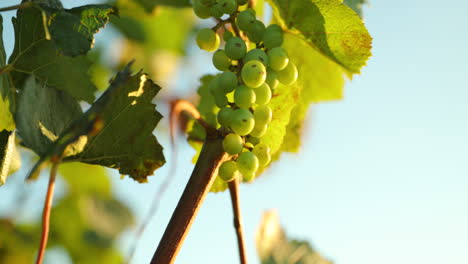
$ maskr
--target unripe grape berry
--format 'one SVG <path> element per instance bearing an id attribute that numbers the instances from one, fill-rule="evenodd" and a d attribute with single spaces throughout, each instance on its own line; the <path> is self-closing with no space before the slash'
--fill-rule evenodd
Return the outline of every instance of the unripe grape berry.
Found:
<path id="1" fill-rule="evenodd" d="M 267 30 L 275 31 L 280 32 L 282 33 L 283 31 L 281 27 L 277 24 L 270 24 L 267 28 Z"/>
<path id="2" fill-rule="evenodd" d="M 237 24 L 240 30 L 246 31 L 252 27 L 253 27 L 254 24 L 256 20 L 255 15 L 250 10 L 252 9 L 248 9 L 239 13 L 237 17 Z"/>
<path id="3" fill-rule="evenodd" d="M 230 126 L 233 131 L 239 135 L 243 136 L 247 135 L 251 132 L 254 127 L 255 123 L 253 116 L 253 115 L 248 109 L 240 108 L 235 110 L 234 111 L 231 116 L 231 122 Z"/>
<path id="4" fill-rule="evenodd" d="M 220 110 L 217 114 L 217 121 L 221 126 L 225 127 L 229 127 L 231 122 L 232 114 L 234 111 L 232 108 L 228 107 L 224 107 L 220 109 Z"/>
<path id="5" fill-rule="evenodd" d="M 211 80 L 208 84 L 208 88 L 210 92 L 213 96 L 217 93 L 219 93 L 221 88 L 219 87 L 218 76 L 217 76 L 212 79 Z"/>
<path id="6" fill-rule="evenodd" d="M 234 155 L 239 153 L 242 151 L 244 142 L 243 141 L 241 137 L 237 134 L 231 133 L 227 135 L 226 135 L 224 139 L 223 140 L 223 147 L 224 151 L 231 155 Z"/>
<path id="7" fill-rule="evenodd" d="M 202 49 L 207 51 L 212 52 L 218 49 L 220 42 L 219 36 L 212 30 L 208 28 L 205 28 L 200 30 L 197 34 L 196 39 L 197 45 Z"/>
<path id="8" fill-rule="evenodd" d="M 276 71 L 279 71 L 283 69 L 287 66 L 289 62 L 289 58 L 285 50 L 281 47 L 276 47 L 268 51 L 268 55 L 271 68 Z"/>
<path id="9" fill-rule="evenodd" d="M 228 100 L 225 94 L 224 94 L 220 91 L 213 94 L 215 101 L 216 106 L 220 108 L 227 106 L 228 102 Z"/>
<path id="10" fill-rule="evenodd" d="M 273 25 L 269 25 L 271 26 L 267 27 L 263 36 L 263 40 L 264 46 L 268 49 L 270 49 L 281 46 L 283 42 L 283 32 L 275 27 L 270 27 Z"/>
<path id="11" fill-rule="evenodd" d="M 256 145 L 252 151 L 258 159 L 259 161 L 259 165 L 262 166 L 262 167 L 267 165 L 271 160 L 270 147 L 264 143 L 260 143 Z"/>
<path id="12" fill-rule="evenodd" d="M 245 182 L 250 182 L 254 180 L 255 178 L 255 173 L 242 173 L 244 183 Z"/>
<path id="13" fill-rule="evenodd" d="M 282 70 L 278 72 L 278 79 L 282 84 L 289 85 L 293 84 L 297 79 L 298 77 L 298 72 L 297 68 L 294 63 L 290 62 L 289 62 L 287 66 Z"/>
<path id="14" fill-rule="evenodd" d="M 221 18 L 223 15 L 224 14 L 223 9 L 219 3 L 217 3 L 215 4 L 210 7 L 210 11 L 211 15 L 212 16 L 216 18 Z"/>
<path id="15" fill-rule="evenodd" d="M 259 49 L 252 49 L 247 53 L 243 59 L 244 64 L 245 63 L 252 60 L 256 60 L 261 61 L 266 67 L 268 64 L 268 57 L 266 53 L 263 50 Z"/>
<path id="16" fill-rule="evenodd" d="M 232 37 L 234 36 L 232 32 L 227 30 L 225 32 L 224 30 L 223 36 L 223 40 L 226 41 Z"/>
<path id="17" fill-rule="evenodd" d="M 255 125 L 253 129 L 250 133 L 249 135 L 253 136 L 254 137 L 259 138 L 263 137 L 266 133 L 268 128 L 268 124 L 265 124 L 255 123 Z"/>
<path id="18" fill-rule="evenodd" d="M 270 88 L 266 82 L 255 89 L 254 90 L 256 96 L 256 100 L 255 103 L 259 105 L 263 105 L 268 103 L 271 99 L 272 97 L 272 93 Z"/>
<path id="19" fill-rule="evenodd" d="M 228 57 L 234 60 L 236 60 L 240 59 L 245 56 L 247 48 L 245 43 L 241 38 L 237 37 L 232 37 L 226 42 L 225 49 L 226 53 Z"/>
<path id="20" fill-rule="evenodd" d="M 236 162 L 231 160 L 230 161 L 226 161 L 221 164 L 218 170 L 218 174 L 220 178 L 226 182 L 228 182 L 234 180 L 239 174 L 239 173 Z"/>
<path id="21" fill-rule="evenodd" d="M 221 9 L 224 14 L 231 14 L 237 10 L 237 1 L 235 0 L 218 0 L 218 4 L 220 5 Z"/>
<path id="22" fill-rule="evenodd" d="M 252 26 L 246 31 L 248 37 L 252 42 L 257 43 L 261 42 L 263 39 L 264 34 L 266 29 L 265 26 L 261 21 L 258 20 L 254 22 L 253 26 Z"/>
<path id="23" fill-rule="evenodd" d="M 244 83 L 249 87 L 254 88 L 258 87 L 264 83 L 266 78 L 266 70 L 265 66 L 259 61 L 257 60 L 253 60 L 248 62 L 243 66 L 243 67 L 241 71 L 241 76 Z"/>
<path id="24" fill-rule="evenodd" d="M 253 90 L 253 89 L 248 87 L 244 85 L 241 85 L 235 89 L 234 96 L 234 101 L 237 106 L 241 108 L 245 108 L 247 109 L 251 107 L 256 101 L 256 94 Z"/>
<path id="25" fill-rule="evenodd" d="M 264 124 L 268 124 L 271 122 L 272 118 L 272 110 L 269 106 L 265 105 L 261 105 L 261 106 L 256 107 L 253 116 L 254 114 L 254 117 L 255 123 Z"/>
<path id="26" fill-rule="evenodd" d="M 235 73 L 228 71 L 224 72 L 218 76 L 218 83 L 222 91 L 226 94 L 231 92 L 237 87 L 238 81 L 237 76 Z"/>
<path id="27" fill-rule="evenodd" d="M 248 0 L 237 0 L 238 5 L 244 5 L 248 3 Z"/>
<path id="28" fill-rule="evenodd" d="M 223 71 L 227 71 L 231 65 L 232 60 L 228 58 L 224 50 L 217 50 L 213 55 L 212 60 L 213 64 L 218 70 Z"/>
<path id="29" fill-rule="evenodd" d="M 208 6 L 212 5 L 216 3 L 216 0 L 199 0 L 199 2 L 203 5 Z"/>
<path id="30" fill-rule="evenodd" d="M 271 89 L 271 90 L 275 90 L 279 84 L 278 77 L 276 72 L 270 69 L 268 70 L 267 71 L 267 76 L 265 82 L 266 83 L 268 84 Z"/>
<path id="31" fill-rule="evenodd" d="M 195 14 L 200 18 L 205 19 L 210 17 L 211 16 L 211 12 L 209 7 L 206 5 L 202 4 L 200 0 L 194 0 L 193 5 L 193 9 Z"/>
<path id="32" fill-rule="evenodd" d="M 238 157 L 236 161 L 239 170 L 242 174 L 246 174 L 255 173 L 258 169 L 259 165 L 259 161 L 257 157 L 251 152 L 249 151 L 245 151 L 247 152 L 242 152 Z"/>
<path id="33" fill-rule="evenodd" d="M 250 134 L 248 138 L 247 136 L 247 141 L 255 146 L 256 145 L 260 143 L 260 139 L 252 136 Z"/>

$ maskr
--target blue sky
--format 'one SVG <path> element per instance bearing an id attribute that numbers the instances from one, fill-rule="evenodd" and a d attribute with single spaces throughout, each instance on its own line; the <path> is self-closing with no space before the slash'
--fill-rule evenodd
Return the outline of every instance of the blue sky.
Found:
<path id="1" fill-rule="evenodd" d="M 264 210 L 276 208 L 287 233 L 292 237 L 309 240 L 323 254 L 339 264 L 412 264 L 416 263 L 435 264 L 445 263 L 456 264 L 468 263 L 468 179 L 468 89 L 466 69 L 468 38 L 468 2 L 459 0 L 448 1 L 396 0 L 392 1 L 374 0 L 364 10 L 365 23 L 374 39 L 372 57 L 360 75 L 346 85 L 344 100 L 312 106 L 305 129 L 302 150 L 297 154 L 286 155 L 255 183 L 242 186 L 241 195 L 247 240 L 249 263 L 259 263 L 255 253 L 254 233 Z M 176 263 L 238 263 L 237 248 L 228 193 L 209 195 L 196 220 Z M 156 217 L 150 225 L 143 237 L 133 263 L 148 263 L 192 169 L 192 165 L 180 167 Z M 144 216 L 155 191 L 167 173 L 167 165 L 154 176 L 150 184 L 141 185 L 127 179 L 114 181 L 116 192 L 134 208 L 138 217 Z M 179 164 L 190 164 L 193 152 L 187 144 L 180 140 Z M 126 234 L 121 243 L 122 249 L 127 251 L 133 234 Z M 7 28 L 4 36 L 13 36 Z"/>

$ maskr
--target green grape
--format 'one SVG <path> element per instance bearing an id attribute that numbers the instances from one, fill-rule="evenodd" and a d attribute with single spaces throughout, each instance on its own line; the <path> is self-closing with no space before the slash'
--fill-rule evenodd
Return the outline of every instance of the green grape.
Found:
<path id="1" fill-rule="evenodd" d="M 281 27 L 277 24 L 270 24 L 267 28 L 267 30 L 275 31 L 280 32 L 282 33 L 283 31 Z"/>
<path id="2" fill-rule="evenodd" d="M 237 75 L 235 73 L 228 71 L 227 71 L 218 76 L 218 81 L 219 85 L 222 91 L 226 94 L 231 92 L 237 87 L 238 83 Z"/>
<path id="3" fill-rule="evenodd" d="M 244 64 L 245 63 L 252 60 L 256 60 L 261 61 L 266 67 L 268 64 L 268 57 L 266 53 L 263 50 L 259 49 L 252 49 L 247 53 L 243 59 Z"/>
<path id="4" fill-rule="evenodd" d="M 226 41 L 232 37 L 234 36 L 232 32 L 227 30 L 225 32 L 224 30 L 223 36 L 223 40 Z"/>
<path id="5" fill-rule="evenodd" d="M 228 182 L 234 180 L 239 174 L 239 173 L 236 162 L 231 160 L 227 161 L 226 161 L 221 164 L 218 170 L 218 174 L 220 178 L 226 182 Z"/>
<path id="6" fill-rule="evenodd" d="M 216 3 L 216 0 L 199 0 L 199 1 L 202 5 L 209 6 L 210 6 Z"/>
<path id="7" fill-rule="evenodd" d="M 266 29 L 264 23 L 258 20 L 257 19 L 251 27 L 246 31 L 248 37 L 252 42 L 257 43 L 261 42 L 263 39 L 264 34 Z"/>
<path id="8" fill-rule="evenodd" d="M 253 105 L 256 101 L 256 93 L 250 88 L 244 85 L 241 85 L 235 89 L 234 96 L 234 101 L 237 106 L 241 108 L 245 108 L 247 109 Z"/>
<path id="9" fill-rule="evenodd" d="M 278 79 L 282 84 L 289 85 L 293 84 L 297 79 L 298 77 L 298 71 L 296 66 L 294 63 L 290 62 L 284 69 L 278 72 Z"/>
<path id="10" fill-rule="evenodd" d="M 259 105 L 263 105 L 268 103 L 271 99 L 272 97 L 272 93 L 270 88 L 267 83 L 264 83 L 254 90 L 255 91 L 256 99 L 255 103 Z"/>
<path id="11" fill-rule="evenodd" d="M 250 133 L 254 127 L 255 123 L 253 116 L 253 115 L 248 109 L 240 108 L 235 110 L 234 111 L 231 116 L 231 120 L 230 125 L 231 129 L 236 133 L 242 136 L 244 136 Z"/>
<path id="12" fill-rule="evenodd" d="M 271 90 L 275 90 L 279 84 L 278 77 L 276 72 L 270 69 L 268 70 L 267 71 L 267 76 L 265 82 L 266 83 L 268 84 L 271 89 Z"/>
<path id="13" fill-rule="evenodd" d="M 279 31 L 278 28 L 273 24 L 266 28 L 265 32 L 263 36 L 263 41 L 265 48 L 270 49 L 281 46 L 283 42 L 283 33 L 281 29 Z"/>
<path id="14" fill-rule="evenodd" d="M 271 68 L 276 71 L 280 71 L 286 67 L 287 66 L 289 62 L 289 58 L 286 52 L 283 48 L 279 47 L 276 47 L 268 51 L 268 55 Z"/>
<path id="15" fill-rule="evenodd" d="M 226 43 L 225 48 L 227 56 L 232 59 L 235 60 L 241 59 L 246 53 L 247 48 L 245 43 L 241 38 L 237 37 L 231 37 Z"/>
<path id="16" fill-rule="evenodd" d="M 259 165 L 262 166 L 262 167 L 267 165 L 271 160 L 270 147 L 264 143 L 260 143 L 256 145 L 252 151 L 258 159 L 259 161 Z"/>
<path id="17" fill-rule="evenodd" d="M 239 13 L 237 17 L 237 24 L 239 28 L 240 29 L 244 31 L 248 31 L 254 24 L 256 20 L 255 15 L 251 10 L 253 9 L 248 9 Z"/>
<path id="18" fill-rule="evenodd" d="M 255 125 L 253 129 L 250 133 L 249 135 L 253 136 L 254 137 L 259 138 L 263 137 L 266 133 L 268 128 L 268 124 L 265 124 L 255 123 Z"/>
<path id="19" fill-rule="evenodd" d="M 222 8 L 220 4 L 219 6 L 219 3 L 217 3 L 213 5 L 210 8 L 210 12 L 212 16 L 216 18 L 220 18 L 222 17 L 224 13 Z"/>
<path id="20" fill-rule="evenodd" d="M 245 151 L 240 154 L 239 155 L 236 161 L 238 169 L 242 174 L 246 174 L 255 173 L 258 169 L 259 165 L 259 161 L 257 157 L 253 153 L 249 151 Z"/>
<path id="21" fill-rule="evenodd" d="M 248 3 L 248 0 L 237 0 L 238 5 L 244 5 Z"/>
<path id="22" fill-rule="evenodd" d="M 247 86 L 252 88 L 256 88 L 263 84 L 265 82 L 266 76 L 266 70 L 265 66 L 259 61 L 257 60 L 254 60 L 247 62 L 243 67 L 241 71 L 241 76 L 243 81 Z"/>
<path id="23" fill-rule="evenodd" d="M 218 49 L 220 42 L 219 36 L 212 30 L 208 28 L 205 28 L 200 30 L 197 34 L 196 39 L 197 45 L 202 49 L 207 51 L 212 52 Z"/>
<path id="24" fill-rule="evenodd" d="M 228 100 L 226 96 L 226 95 L 221 92 L 216 92 L 212 95 L 214 96 L 216 106 L 219 106 L 217 107 L 222 108 L 228 105 Z"/>
<path id="25" fill-rule="evenodd" d="M 218 4 L 220 5 L 221 9 L 224 14 L 230 14 L 234 13 L 237 9 L 237 1 L 235 0 L 218 0 Z"/>
<path id="26" fill-rule="evenodd" d="M 224 127 L 228 127 L 230 126 L 231 116 L 234 111 L 232 108 L 228 107 L 224 107 L 220 109 L 217 114 L 217 121 L 220 125 Z"/>
<path id="27" fill-rule="evenodd" d="M 211 16 L 211 12 L 209 7 L 208 6 L 201 3 L 201 0 L 194 0 L 193 5 L 194 13 L 200 18 L 205 19 L 210 17 Z"/>
<path id="28" fill-rule="evenodd" d="M 247 141 L 254 145 L 254 146 L 260 143 L 260 139 L 252 136 L 250 134 L 247 138 Z"/>
<path id="29" fill-rule="evenodd" d="M 227 71 L 231 65 L 231 59 L 228 58 L 224 50 L 218 50 L 213 54 L 212 61 L 213 65 L 219 70 L 222 71 Z"/>
<path id="30" fill-rule="evenodd" d="M 242 151 L 244 143 L 242 139 L 238 134 L 231 133 L 227 135 L 226 135 L 224 139 L 223 140 L 223 147 L 224 151 L 231 155 L 234 155 L 239 153 Z"/>
<path id="31" fill-rule="evenodd" d="M 272 118 L 272 110 L 269 106 L 265 105 L 261 105 L 261 106 L 256 107 L 253 116 L 254 114 L 254 117 L 255 123 L 262 124 L 268 124 L 271 122 Z"/>
<path id="32" fill-rule="evenodd" d="M 242 173 L 243 179 L 243 181 L 248 182 L 249 182 L 253 181 L 255 177 L 255 173 Z"/>
<path id="33" fill-rule="evenodd" d="M 213 96 L 217 93 L 218 93 L 220 89 L 219 87 L 218 78 L 217 76 L 213 78 L 208 84 L 208 88 L 210 92 Z"/>

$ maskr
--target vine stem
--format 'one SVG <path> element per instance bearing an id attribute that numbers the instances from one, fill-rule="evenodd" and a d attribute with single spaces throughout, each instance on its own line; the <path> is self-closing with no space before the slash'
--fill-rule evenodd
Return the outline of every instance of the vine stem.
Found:
<path id="1" fill-rule="evenodd" d="M 245 236 L 243 231 L 242 218 L 240 206 L 239 180 L 237 176 L 236 179 L 228 183 L 229 190 L 231 198 L 232 208 L 233 206 L 234 222 L 234 226 L 236 233 L 238 243 L 239 255 L 241 264 L 247 264 L 246 252 L 245 241 Z"/>
<path id="2" fill-rule="evenodd" d="M 0 8 L 0 12 L 10 11 L 20 9 L 27 8 L 32 6 L 35 4 L 32 2 L 25 2 L 23 3 L 6 7 Z"/>
<path id="3" fill-rule="evenodd" d="M 177 255 L 200 208 L 216 177 L 218 168 L 221 162 L 227 159 L 228 155 L 223 151 L 222 142 L 222 137 L 217 133 L 215 134 L 207 133 L 207 137 L 203 146 L 199 157 L 194 169 L 174 212 L 154 254 L 150 264 L 165 264 L 174 263 Z"/>
<path id="4" fill-rule="evenodd" d="M 46 195 L 44 203 L 43 213 L 42 220 L 42 231 L 39 249 L 36 261 L 36 264 L 42 264 L 47 244 L 49 231 L 50 221 L 50 216 L 52 205 L 53 197 L 55 186 L 55 181 L 59 162 L 54 162 L 51 167 L 49 181 Z"/>
<path id="5" fill-rule="evenodd" d="M 248 8 L 254 8 L 256 4 L 256 0 L 249 0 L 248 3 Z"/>

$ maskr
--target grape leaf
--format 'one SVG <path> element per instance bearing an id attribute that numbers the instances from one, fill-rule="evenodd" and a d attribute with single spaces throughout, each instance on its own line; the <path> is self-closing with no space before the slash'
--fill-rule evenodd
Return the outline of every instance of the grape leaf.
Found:
<path id="1" fill-rule="evenodd" d="M 77 99 L 93 102 L 96 88 L 90 80 L 88 72 L 91 63 L 85 56 L 81 55 L 74 57 L 64 56 L 53 40 L 47 40 L 44 29 L 41 11 L 35 7 L 19 9 L 16 16 L 12 20 L 15 32 L 15 44 L 13 52 L 8 61 L 13 69 L 11 73 L 16 87 L 22 87 L 24 82 L 28 75 L 33 74 L 44 84 L 67 92 Z"/>
<path id="2" fill-rule="evenodd" d="M 91 49 L 94 43 L 94 34 L 98 32 L 100 28 L 104 27 L 109 20 L 109 16 L 118 14 L 117 9 L 109 5 L 87 5 L 69 9 L 56 9 L 45 7 L 43 7 L 49 17 L 47 22 L 51 36 L 57 47 L 64 54 L 70 56 L 84 55 Z"/>
<path id="3" fill-rule="evenodd" d="M 294 34 L 285 33 L 283 47 L 288 51 L 290 59 L 296 64 L 299 72 L 299 77 L 295 85 L 300 86 L 301 93 L 300 98 L 296 103 L 291 113 L 285 136 L 288 140 L 284 140 L 280 150 L 290 152 L 297 152 L 300 145 L 300 140 L 302 128 L 307 111 L 311 103 L 315 103 L 332 100 L 340 100 L 343 96 L 343 90 L 345 78 L 345 74 L 342 68 L 334 62 L 327 59 L 327 58 L 311 47 L 303 40 Z"/>
<path id="4" fill-rule="evenodd" d="M 68 94 L 64 92 L 48 86 L 37 83 L 34 76 L 30 76 L 24 83 L 24 87 L 20 90 L 17 110 L 15 114 L 15 120 L 17 124 L 17 131 L 22 140 L 22 144 L 31 149 L 39 155 L 44 156 L 60 134 L 64 132 L 70 125 L 75 120 L 82 114 L 81 108 L 76 100 Z M 72 152 L 71 155 L 76 154 Z"/>
<path id="5" fill-rule="evenodd" d="M 362 8 L 363 4 L 367 3 L 367 0 L 344 0 L 344 4 L 349 5 L 347 6 L 351 7 L 361 18 L 363 14 L 362 12 Z"/>
<path id="6" fill-rule="evenodd" d="M 7 176 L 11 174 L 11 166 L 15 145 L 15 133 L 11 131 L 4 130 L 0 132 L 0 186 L 6 183 Z"/>
<path id="7" fill-rule="evenodd" d="M 0 74 L 0 131 L 5 130 L 11 131 L 15 129 L 15 125 L 12 113 L 14 108 L 13 101 L 14 103 L 14 97 L 6 74 Z M 3 33 L 3 19 L 0 15 L 0 67 L 4 67 L 6 62 L 6 55 L 4 47 L 2 35 Z"/>
<path id="8" fill-rule="evenodd" d="M 273 210 L 264 212 L 261 222 L 257 229 L 255 237 L 256 241 L 257 252 L 260 258 L 262 264 L 278 264 L 282 263 L 301 264 L 331 264 L 333 263 L 323 257 L 311 246 L 309 242 L 291 239 L 287 237 L 285 232 L 279 222 L 278 214 Z"/>
<path id="9" fill-rule="evenodd" d="M 140 182 L 146 182 L 148 176 L 152 175 L 156 169 L 163 165 L 165 161 L 162 151 L 162 147 L 152 133 L 157 124 L 162 117 L 160 113 L 156 111 L 152 100 L 161 88 L 153 83 L 146 75 L 140 72 L 132 76 L 129 67 L 118 73 L 111 86 L 92 106 L 85 114 L 89 116 L 95 112 L 104 126 L 98 133 L 90 138 L 83 152 L 78 155 L 76 159 L 85 163 L 101 165 L 113 168 L 119 168 L 120 174 L 127 174 L 134 179 Z"/>
<path id="10" fill-rule="evenodd" d="M 317 49 L 323 54 L 343 67 L 351 74 L 359 73 L 361 68 L 365 65 L 367 60 L 371 54 L 371 45 L 372 39 L 359 16 L 350 8 L 342 3 L 340 0 L 268 0 L 274 11 L 275 19 L 292 32 L 299 34 L 306 40 L 308 44 Z"/>

